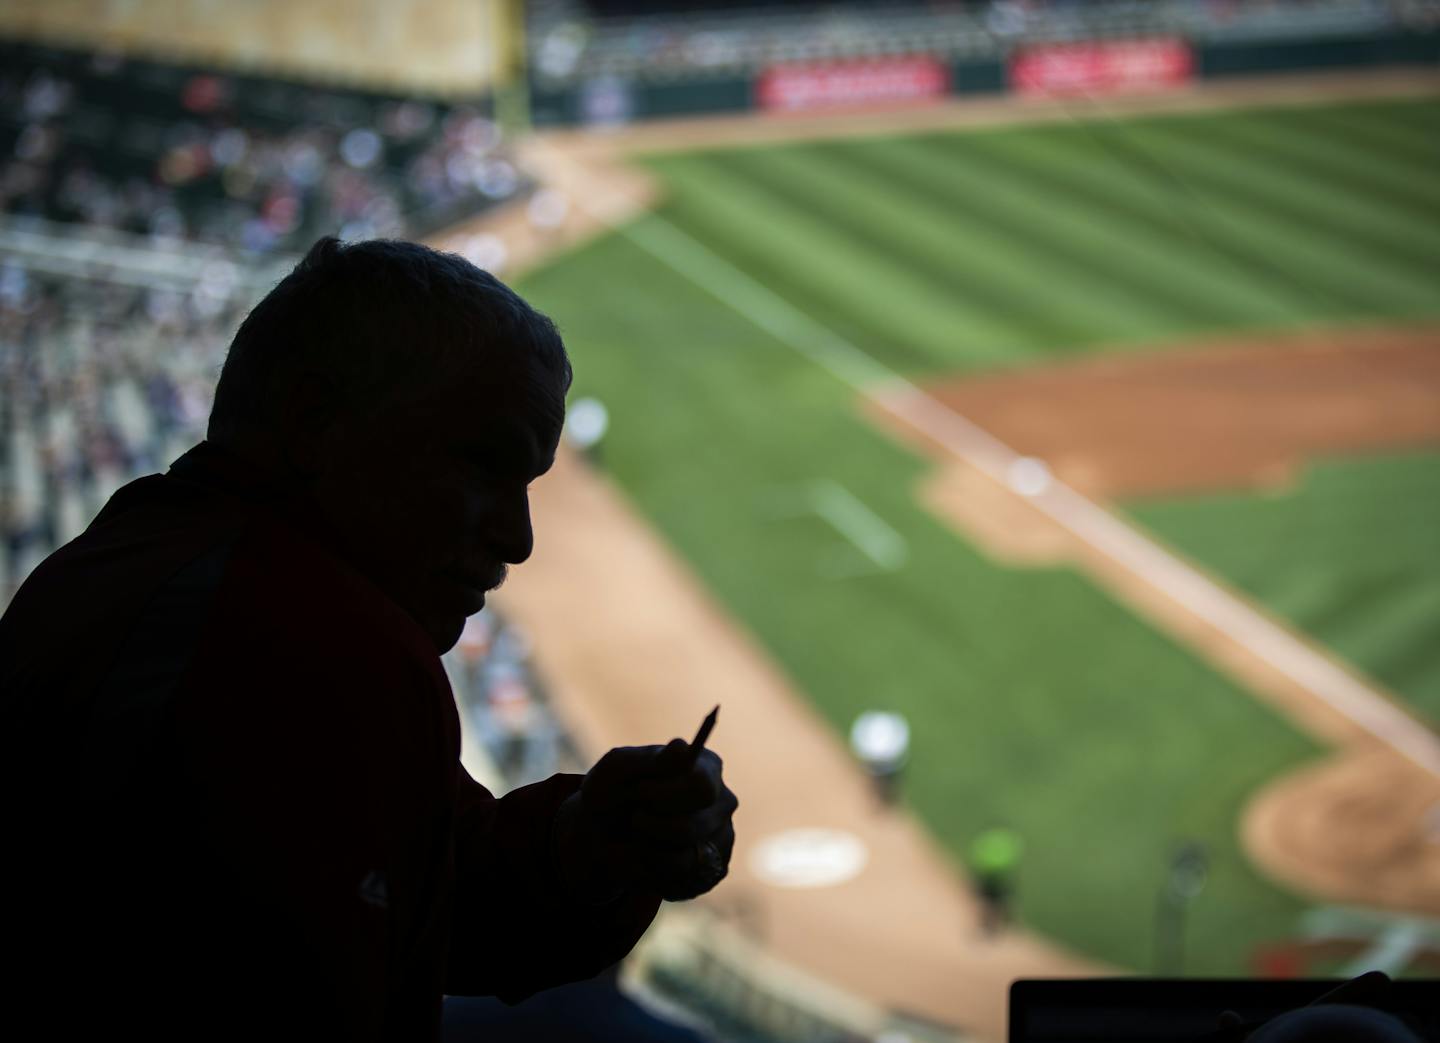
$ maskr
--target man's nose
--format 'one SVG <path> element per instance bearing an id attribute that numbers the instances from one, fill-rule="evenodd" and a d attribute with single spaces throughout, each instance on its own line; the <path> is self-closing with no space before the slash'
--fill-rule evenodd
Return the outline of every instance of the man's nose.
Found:
<path id="1" fill-rule="evenodd" d="M 519 564 L 529 558 L 533 550 L 533 534 L 528 501 L 528 493 L 524 492 L 515 497 L 507 498 L 492 518 L 491 542 L 496 552 L 507 564 Z"/>

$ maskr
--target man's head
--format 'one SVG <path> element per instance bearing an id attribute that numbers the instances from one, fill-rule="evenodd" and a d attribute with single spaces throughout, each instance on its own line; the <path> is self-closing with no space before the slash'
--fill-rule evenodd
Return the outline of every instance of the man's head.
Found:
<path id="1" fill-rule="evenodd" d="M 339 551 L 418 621 L 441 653 L 455 644 L 466 616 L 480 609 L 484 591 L 503 580 L 505 565 L 527 559 L 532 545 L 526 486 L 553 462 L 572 371 L 555 326 L 492 276 L 460 258 L 408 242 L 374 241 L 346 245 L 327 237 L 251 312 L 235 336 L 218 383 L 207 438 L 293 483 L 333 527 Z"/>

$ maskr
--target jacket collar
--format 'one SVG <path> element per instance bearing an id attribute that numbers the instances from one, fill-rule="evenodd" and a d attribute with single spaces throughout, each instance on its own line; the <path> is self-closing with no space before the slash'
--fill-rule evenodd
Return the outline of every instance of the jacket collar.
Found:
<path id="1" fill-rule="evenodd" d="M 174 461 L 167 472 L 167 476 L 265 509 L 328 547 L 334 548 L 337 542 L 328 523 L 316 508 L 299 495 L 299 489 L 293 481 L 277 477 L 229 450 L 203 439 Z"/>
<path id="2" fill-rule="evenodd" d="M 245 459 L 207 440 L 203 440 L 172 462 L 168 473 L 185 481 L 244 499 L 257 500 L 271 500 L 285 494 L 279 481 Z"/>

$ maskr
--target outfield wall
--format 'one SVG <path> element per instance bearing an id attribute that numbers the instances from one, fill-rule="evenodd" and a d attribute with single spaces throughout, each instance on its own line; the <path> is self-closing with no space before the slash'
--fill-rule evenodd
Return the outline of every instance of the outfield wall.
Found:
<path id="1" fill-rule="evenodd" d="M 611 77 L 563 87 L 533 85 L 531 104 L 532 119 L 539 126 L 621 124 L 637 120 L 774 110 L 768 86 L 779 67 L 754 75 L 727 74 L 666 81 L 640 81 Z M 1440 31 L 1301 38 L 1280 41 L 1200 42 L 1172 38 L 1150 41 L 1186 49 L 1190 56 L 1186 74 L 1164 83 L 1138 84 L 1147 90 L 1188 81 L 1272 73 L 1440 65 Z M 867 98 L 865 84 L 843 84 L 828 106 L 816 91 L 811 111 L 872 104 L 904 102 L 917 103 L 940 96 L 993 95 L 1017 91 L 1015 70 L 1020 51 L 1002 57 L 946 62 L 944 86 L 936 90 L 930 77 L 918 77 L 909 97 L 893 75 L 875 78 L 873 95 Z M 879 64 L 894 66 L 896 59 L 861 61 L 812 67 L 816 75 L 845 68 L 862 72 Z M 1052 50 L 1091 50 L 1134 47 L 1136 41 L 1098 41 L 1094 43 L 1060 45 Z M 898 60 L 922 65 L 936 61 L 924 55 Z"/>
<path id="2" fill-rule="evenodd" d="M 1281 43 L 1258 42 L 1214 44 L 1197 48 L 1199 73 L 1203 78 L 1336 69 L 1440 64 L 1440 32 L 1314 39 Z"/>

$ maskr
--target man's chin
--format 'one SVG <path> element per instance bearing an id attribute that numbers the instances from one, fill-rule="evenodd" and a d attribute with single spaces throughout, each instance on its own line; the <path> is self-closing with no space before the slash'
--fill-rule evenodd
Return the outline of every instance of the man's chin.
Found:
<path id="1" fill-rule="evenodd" d="M 466 619 L 482 610 L 486 601 L 485 592 L 447 578 L 443 583 L 442 595 L 429 601 L 424 612 L 417 619 L 428 634 L 439 655 L 443 655 L 454 647 L 463 631 Z"/>
<path id="2" fill-rule="evenodd" d="M 458 615 L 437 619 L 433 619 L 423 625 L 438 655 L 442 656 L 456 645 L 464 629 L 465 616 Z"/>

